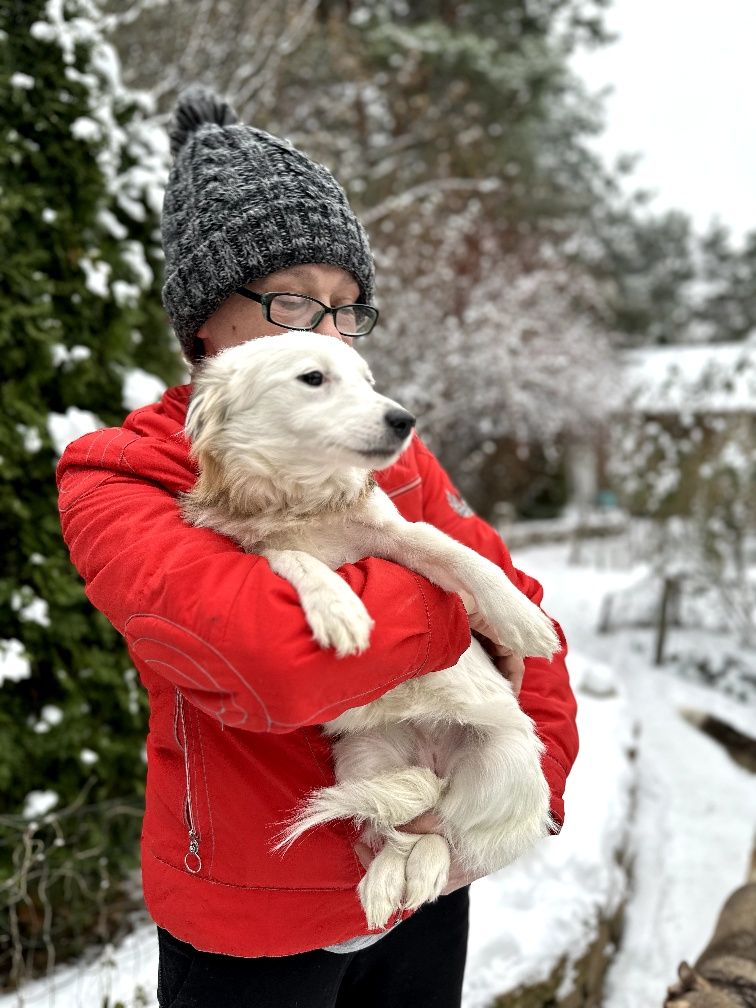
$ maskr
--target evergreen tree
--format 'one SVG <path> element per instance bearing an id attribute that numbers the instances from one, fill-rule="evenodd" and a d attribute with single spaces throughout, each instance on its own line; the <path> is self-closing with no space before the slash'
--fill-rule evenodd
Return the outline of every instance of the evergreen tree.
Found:
<path id="1" fill-rule="evenodd" d="M 138 815 L 110 828 L 93 818 L 85 822 L 78 847 L 98 854 L 75 864 L 68 831 L 54 816 L 77 801 L 96 803 L 132 795 L 137 801 L 143 790 L 146 705 L 118 633 L 88 603 L 60 536 L 53 469 L 64 442 L 79 430 L 121 422 L 125 413 L 124 382 L 137 366 L 170 382 L 180 376 L 180 363 L 161 311 L 158 212 L 168 144 L 149 124 L 150 109 L 144 97 L 127 93 L 120 84 L 118 59 L 99 29 L 100 12 L 93 0 L 72 0 L 45 4 L 40 0 L 0 0 L 1 51 L 0 100 L 0 338 L 3 378 L 0 394 L 0 540 L 4 546 L 0 583 L 0 782 L 3 833 L 0 864 L 11 922 L 29 948 L 42 945 L 42 903 L 49 900 L 68 930 L 56 942 L 85 943 L 93 911 L 86 888 L 101 891 L 101 880 L 138 862 Z M 45 854 L 38 865 L 11 861 L 25 821 L 26 841 Z M 12 949 L 0 945 L 1 973 L 8 973 Z M 6 920 L 0 928 L 5 937 L 14 930 Z"/>
<path id="2" fill-rule="evenodd" d="M 587 257 L 591 271 L 597 279 L 605 283 L 607 314 L 623 345 L 628 347 L 656 344 L 688 343 L 693 337 L 694 295 L 698 279 L 696 260 L 696 240 L 689 217 L 680 211 L 670 211 L 658 217 L 642 212 L 642 200 L 616 200 L 613 204 L 595 209 L 590 218 L 590 227 L 595 240 Z"/>
<path id="3" fill-rule="evenodd" d="M 752 231 L 745 238 L 741 249 L 732 246 L 727 229 L 716 224 L 701 238 L 699 252 L 699 266 L 700 280 L 698 292 L 695 331 L 698 340 L 709 342 L 739 341 L 756 332 L 756 232 Z"/>

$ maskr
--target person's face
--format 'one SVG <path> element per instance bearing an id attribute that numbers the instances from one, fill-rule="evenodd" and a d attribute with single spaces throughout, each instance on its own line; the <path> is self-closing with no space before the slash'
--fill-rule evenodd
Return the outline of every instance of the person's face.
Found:
<path id="1" fill-rule="evenodd" d="M 330 264 L 302 264 L 278 271 L 245 285 L 249 290 L 262 294 L 270 292 L 286 292 L 310 296 L 331 307 L 359 302 L 359 286 L 352 274 L 341 268 Z M 205 356 L 212 356 L 222 350 L 265 335 L 288 331 L 264 319 L 263 306 L 233 292 L 220 306 L 198 331 L 198 338 L 203 342 Z M 340 334 L 335 326 L 333 316 L 326 314 L 313 331 L 335 337 L 350 346 L 353 338 Z"/>

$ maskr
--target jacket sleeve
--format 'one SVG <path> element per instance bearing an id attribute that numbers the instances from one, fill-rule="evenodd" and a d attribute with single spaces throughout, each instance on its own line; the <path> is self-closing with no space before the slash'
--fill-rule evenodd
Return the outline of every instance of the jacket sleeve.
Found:
<path id="1" fill-rule="evenodd" d="M 561 827 L 564 816 L 563 795 L 567 776 L 577 755 L 576 702 L 570 686 L 566 665 L 567 645 L 562 631 L 558 624 L 552 619 L 562 647 L 550 662 L 542 658 L 526 658 L 523 682 L 519 698 L 520 706 L 534 720 L 539 736 L 546 747 L 541 762 L 551 792 L 551 811 L 557 827 Z M 418 463 L 423 480 L 423 507 L 425 520 L 497 564 L 517 587 L 540 607 L 544 590 L 537 581 L 514 567 L 505 544 L 493 528 L 469 511 L 446 473 L 432 454 L 418 438 L 416 448 Z"/>
<path id="2" fill-rule="evenodd" d="M 170 470 L 170 445 L 158 439 L 131 437 L 129 431 L 104 430 L 81 438 L 67 449 L 58 465 L 59 505 L 63 535 L 74 565 L 85 582 L 87 596 L 125 638 L 144 683 L 160 688 L 159 677 L 180 688 L 190 702 L 230 726 L 255 731 L 283 732 L 332 719 L 348 708 L 366 704 L 406 679 L 453 665 L 470 643 L 469 625 L 460 599 L 396 564 L 370 558 L 337 571 L 360 597 L 375 622 L 369 647 L 362 655 L 337 658 L 314 641 L 293 586 L 272 572 L 265 559 L 242 552 L 235 542 L 210 530 L 193 527 L 183 521 L 169 476 L 160 484 L 139 473 Z M 140 465 L 151 450 L 150 464 Z"/>

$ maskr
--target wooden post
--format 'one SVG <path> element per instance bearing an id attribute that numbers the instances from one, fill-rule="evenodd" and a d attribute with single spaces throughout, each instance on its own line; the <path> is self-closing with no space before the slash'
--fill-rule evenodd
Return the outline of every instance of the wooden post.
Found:
<path id="1" fill-rule="evenodd" d="M 662 595 L 660 603 L 657 627 L 654 662 L 656 666 L 661 666 L 664 662 L 664 653 L 670 610 L 670 605 L 675 589 L 676 583 L 676 579 L 672 577 L 665 577 L 663 582 Z"/>

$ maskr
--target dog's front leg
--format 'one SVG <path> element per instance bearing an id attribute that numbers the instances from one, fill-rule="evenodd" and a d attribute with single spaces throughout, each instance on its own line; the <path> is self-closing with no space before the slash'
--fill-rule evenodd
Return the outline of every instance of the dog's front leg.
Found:
<path id="1" fill-rule="evenodd" d="M 300 550 L 286 550 L 262 549 L 259 553 L 266 558 L 272 570 L 292 584 L 297 590 L 306 618 L 315 638 L 322 647 L 333 647 L 339 657 L 364 651 L 368 645 L 373 622 L 362 602 L 341 577 L 320 560 L 313 556 Z"/>
<path id="2" fill-rule="evenodd" d="M 368 554 L 392 560 L 421 574 L 445 589 L 473 597 L 476 608 L 498 638 L 496 642 L 510 648 L 515 654 L 550 657 L 559 649 L 559 642 L 551 622 L 539 608 L 520 592 L 496 565 L 429 524 L 405 522 L 399 515 L 382 508 L 380 523 L 360 525 L 360 534 Z"/>

